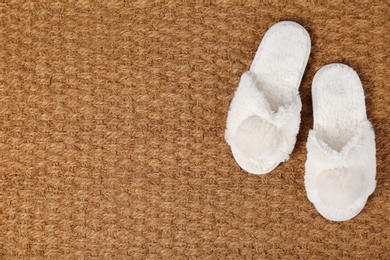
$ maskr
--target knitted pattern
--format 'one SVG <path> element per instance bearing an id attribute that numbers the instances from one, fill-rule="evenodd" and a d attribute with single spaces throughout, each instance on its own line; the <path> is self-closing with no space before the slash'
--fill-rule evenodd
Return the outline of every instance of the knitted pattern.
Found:
<path id="1" fill-rule="evenodd" d="M 360 4 L 331 1 L 332 5 L 318 3 L 323 1 L 262 1 L 258 3 L 254 1 L 200 1 L 177 4 L 173 1 L 43 1 L 4 0 L 0 5 L 0 259 L 246 259 L 332 258 L 390 259 L 390 159 L 389 26 L 390 7 L 386 1 L 370 1 Z M 321 217 L 307 198 L 304 185 L 304 164 L 306 160 L 306 140 L 312 125 L 311 83 L 315 72 L 324 65 L 333 62 L 347 63 L 358 72 L 364 87 L 368 115 L 375 131 L 377 150 L 377 187 L 360 216 L 344 223 L 333 223 Z M 293 20 L 306 27 L 312 39 L 311 55 L 299 90 L 302 101 L 301 124 L 295 148 L 288 161 L 278 166 L 272 173 L 262 176 L 249 174 L 240 169 L 224 139 L 227 111 L 241 76 L 249 67 L 265 31 L 280 20 Z"/>

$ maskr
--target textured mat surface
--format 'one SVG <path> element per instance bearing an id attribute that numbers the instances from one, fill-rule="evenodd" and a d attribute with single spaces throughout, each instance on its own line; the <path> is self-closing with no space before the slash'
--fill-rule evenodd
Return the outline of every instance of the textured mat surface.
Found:
<path id="1" fill-rule="evenodd" d="M 389 54 L 389 4 L 382 2 L 355 4 L 336 3 L 332 6 L 305 2 L 264 4 L 173 4 L 168 1 L 164 4 L 141 0 L 128 5 L 123 2 L 71 1 L 67 3 L 44 1 L 38 3 L 12 1 L 0 4 L 0 85 L 0 259 L 20 258 L 85 259 L 196 258 L 202 259 L 225 258 L 341 258 L 390 259 L 390 194 L 389 137 L 390 133 Z M 312 125 L 311 82 L 316 70 L 330 62 L 342 62 L 350 65 L 358 72 L 364 85 L 368 114 L 375 128 L 378 160 L 377 188 L 360 215 L 345 223 L 332 223 L 321 217 L 307 199 L 303 181 L 307 134 Z M 295 150 L 290 159 L 268 175 L 258 176 L 248 174 L 239 168 L 223 138 L 227 110 L 242 73 L 248 69 L 265 31 L 279 20 L 293 20 L 303 25 L 312 36 L 312 51 L 300 90 L 303 104 L 301 128 Z"/>

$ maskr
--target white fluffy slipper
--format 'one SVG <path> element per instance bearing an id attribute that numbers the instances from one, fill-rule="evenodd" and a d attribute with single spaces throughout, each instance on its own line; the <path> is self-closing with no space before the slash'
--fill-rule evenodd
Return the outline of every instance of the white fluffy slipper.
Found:
<path id="1" fill-rule="evenodd" d="M 309 35 L 303 27 L 295 22 L 283 21 L 272 26 L 265 34 L 258 49 L 250 69 L 242 75 L 240 82 L 230 106 L 227 119 L 227 125 L 225 133 L 225 139 L 230 146 L 234 157 L 242 169 L 254 174 L 264 174 L 270 172 L 279 164 L 289 158 L 295 144 L 300 122 L 301 101 L 298 90 L 309 56 L 311 44 Z"/>
<path id="2" fill-rule="evenodd" d="M 356 72 L 347 65 L 339 64 L 330 64 L 319 70 L 314 77 L 312 87 L 312 93 L 314 120 L 313 130 L 310 131 L 307 143 L 307 155 L 305 179 L 305 184 L 308 198 L 314 205 L 320 214 L 327 219 L 334 221 L 344 221 L 355 217 L 363 208 L 368 198 L 374 191 L 376 184 L 376 160 L 375 135 L 371 125 L 367 119 L 364 93 L 361 82 Z"/>

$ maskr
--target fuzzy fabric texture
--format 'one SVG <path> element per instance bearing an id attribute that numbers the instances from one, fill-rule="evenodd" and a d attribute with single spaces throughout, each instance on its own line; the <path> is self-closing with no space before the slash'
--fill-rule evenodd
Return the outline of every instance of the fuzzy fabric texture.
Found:
<path id="1" fill-rule="evenodd" d="M 376 182 L 376 160 L 375 135 L 370 122 L 367 120 L 363 89 L 358 75 L 348 66 L 341 64 L 330 64 L 321 69 L 316 75 L 313 81 L 313 96 L 314 128 L 310 131 L 307 146 L 308 153 L 306 164 L 305 184 L 308 198 L 325 218 L 335 221 L 343 221 L 353 218 L 363 209 L 368 197 L 375 190 Z"/>
<path id="2" fill-rule="evenodd" d="M 243 74 L 229 109 L 225 138 L 227 142 L 231 147 L 233 155 L 239 165 L 248 172 L 256 174 L 264 174 L 270 172 L 280 163 L 288 159 L 294 147 L 299 129 L 300 120 L 301 102 L 298 90 L 310 51 L 310 37 L 304 28 L 297 23 L 284 21 L 276 24 L 267 31 L 256 54 L 249 71 Z"/>

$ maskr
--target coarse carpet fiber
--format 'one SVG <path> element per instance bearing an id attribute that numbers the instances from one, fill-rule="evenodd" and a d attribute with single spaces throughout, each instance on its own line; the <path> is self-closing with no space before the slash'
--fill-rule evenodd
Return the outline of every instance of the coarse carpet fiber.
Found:
<path id="1" fill-rule="evenodd" d="M 335 1 L 330 5 L 319 1 L 273 2 L 209 2 L 185 3 L 142 1 L 3 1 L 0 5 L 0 69 L 0 259 L 93 259 L 204 259 L 343 258 L 390 259 L 390 141 L 390 98 L 389 87 L 390 7 L 387 1 L 367 1 L 360 4 Z M 357 71 L 364 85 L 368 115 L 374 126 L 377 146 L 377 187 L 363 211 L 355 218 L 347 222 L 333 223 L 321 217 L 307 199 L 303 181 L 308 131 L 312 126 L 311 84 L 314 73 L 324 65 L 333 62 L 347 63 Z M 301 128 L 296 146 L 289 160 L 267 175 L 259 176 L 249 174 L 240 169 L 223 138 L 228 107 L 241 76 L 249 67 L 265 31 L 280 20 L 293 20 L 303 25 L 311 35 L 312 51 L 300 90 L 303 104 Z"/>

